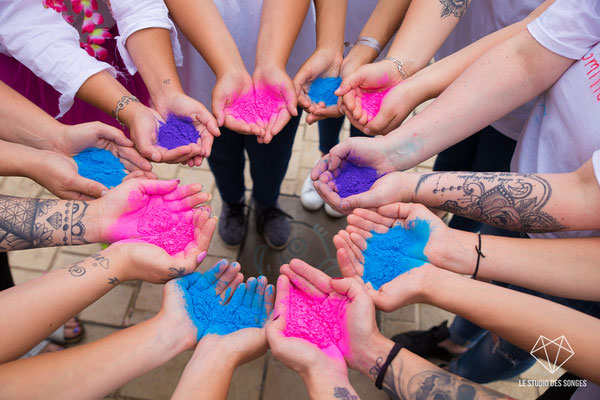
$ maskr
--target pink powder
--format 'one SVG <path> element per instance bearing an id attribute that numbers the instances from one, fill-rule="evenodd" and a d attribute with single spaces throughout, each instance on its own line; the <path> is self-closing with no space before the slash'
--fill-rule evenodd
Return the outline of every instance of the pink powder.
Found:
<path id="1" fill-rule="evenodd" d="M 185 222 L 180 220 L 180 216 L 169 209 L 165 207 L 156 207 L 154 208 L 149 208 L 139 219 L 137 223 L 137 229 L 140 235 L 139 239 L 158 246 L 162 248 L 170 255 L 174 255 L 184 250 L 187 245 L 194 240 L 194 225 L 190 222 Z"/>
<path id="2" fill-rule="evenodd" d="M 280 96 L 278 89 L 269 85 L 268 87 L 257 89 L 240 97 L 231 107 L 234 117 L 241 119 L 247 123 L 268 122 L 271 116 L 286 106 L 285 102 Z"/>
<path id="3" fill-rule="evenodd" d="M 324 301 L 322 299 L 310 297 L 305 293 L 294 286 L 290 284 L 290 291 L 288 300 L 288 312 L 286 318 L 286 327 L 284 333 L 287 337 L 295 337 L 304 339 L 316 345 L 321 349 L 325 349 L 333 345 L 337 346 L 342 336 L 343 324 L 342 324 L 346 301 L 341 299 L 329 298 Z"/>
<path id="4" fill-rule="evenodd" d="M 363 111 L 366 111 L 368 116 L 368 121 L 370 121 L 376 116 L 380 109 L 381 103 L 386 94 L 388 93 L 391 88 L 382 91 L 374 92 L 366 92 L 362 93 L 361 103 Z"/>

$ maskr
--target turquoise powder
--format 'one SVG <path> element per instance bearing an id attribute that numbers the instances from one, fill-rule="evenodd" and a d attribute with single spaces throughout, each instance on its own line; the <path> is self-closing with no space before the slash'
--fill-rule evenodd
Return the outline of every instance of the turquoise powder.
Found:
<path id="1" fill-rule="evenodd" d="M 338 101 L 338 97 L 334 93 L 339 87 L 342 81 L 341 77 L 330 77 L 328 78 L 318 78 L 311 84 L 308 95 L 314 103 L 324 102 L 326 106 L 331 106 L 336 105 Z"/>
<path id="2" fill-rule="evenodd" d="M 364 258 L 364 269 L 363 280 L 372 284 L 373 288 L 377 290 L 384 284 L 391 281 L 398 276 L 412 269 L 423 265 L 428 259 L 423 253 L 428 241 L 430 233 L 430 225 L 428 221 L 420 219 L 415 219 L 409 223 L 407 228 L 397 225 L 384 234 L 372 232 L 372 237 L 367 240 L 367 249 L 363 252 Z"/>
<path id="3" fill-rule="evenodd" d="M 246 328 L 261 328 L 267 319 L 264 301 L 262 297 L 260 304 L 244 303 L 246 284 L 240 284 L 227 304 L 223 304 L 220 296 L 216 294 L 216 285 L 207 283 L 214 280 L 219 267 L 215 266 L 204 274 L 193 273 L 178 280 L 178 284 L 183 291 L 186 304 L 186 309 L 190 318 L 198 330 L 197 335 L 198 340 L 210 333 L 225 335 Z M 225 293 L 225 300 L 231 295 L 231 289 L 228 288 Z M 268 290 L 272 290 L 269 286 Z"/>
<path id="4" fill-rule="evenodd" d="M 112 188 L 120 184 L 126 175 L 125 167 L 118 158 L 114 156 L 111 152 L 103 149 L 95 148 L 90 148 L 74 156 L 73 158 L 77 165 L 79 175 L 98 182 L 104 185 L 108 188 Z"/>

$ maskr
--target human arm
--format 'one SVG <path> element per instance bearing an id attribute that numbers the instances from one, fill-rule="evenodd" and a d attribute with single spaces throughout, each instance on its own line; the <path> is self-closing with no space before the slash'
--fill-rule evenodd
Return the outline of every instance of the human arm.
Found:
<path id="1" fill-rule="evenodd" d="M 272 111 L 270 116 L 264 116 L 266 127 L 264 136 L 257 139 L 262 143 L 269 143 L 273 137 L 285 126 L 292 116 L 298 116 L 297 99 L 293 84 L 286 71 L 288 59 L 306 16 L 311 1 L 299 0 L 281 2 L 277 0 L 267 0 L 263 2 L 260 27 L 256 51 L 256 61 L 253 76 L 254 89 L 257 97 L 262 94 L 271 98 L 276 104 Z"/>
<path id="2" fill-rule="evenodd" d="M 163 291 L 163 304 L 158 314 L 149 320 L 94 342 L 62 351 L 7 363 L 0 366 L 0 379 L 3 389 L 0 398 L 25 398 L 56 397 L 72 399 L 97 398 L 107 395 L 131 380 L 164 363 L 183 351 L 191 349 L 196 342 L 197 329 L 189 319 L 180 282 L 188 277 L 167 282 Z M 228 288 L 235 289 L 239 269 L 225 263 L 221 263 L 209 270 L 210 281 L 205 290 L 213 291 L 216 296 L 221 296 Z M 34 385 L 30 384 L 31 373 L 41 374 Z M 81 383 L 85 384 L 86 390 L 84 394 L 81 390 Z M 205 274 L 201 279 L 208 279 Z"/>
<path id="3" fill-rule="evenodd" d="M 246 285 L 240 283 L 227 307 L 233 307 L 237 306 L 240 312 L 251 312 L 255 310 L 260 310 L 260 319 L 261 328 L 244 328 L 226 335 L 210 334 L 202 338 L 198 344 L 191 359 L 185 369 L 172 398 L 177 399 L 194 399 L 198 398 L 215 399 L 225 399 L 227 394 L 234 371 L 239 366 L 264 354 L 267 349 L 266 331 L 265 324 L 273 307 L 275 294 L 273 285 L 268 285 L 265 276 L 257 278 L 249 278 Z"/>

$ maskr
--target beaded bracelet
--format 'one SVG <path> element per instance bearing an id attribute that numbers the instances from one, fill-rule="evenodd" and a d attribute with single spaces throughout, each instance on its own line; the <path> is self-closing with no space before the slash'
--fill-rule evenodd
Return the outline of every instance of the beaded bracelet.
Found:
<path id="1" fill-rule="evenodd" d="M 119 123 L 123 126 L 126 126 L 119 120 L 118 115 L 119 111 L 120 111 L 130 102 L 139 102 L 139 101 L 135 96 L 131 95 L 132 96 L 123 96 L 118 102 L 115 109 L 114 109 L 112 113 L 113 115 Z"/>

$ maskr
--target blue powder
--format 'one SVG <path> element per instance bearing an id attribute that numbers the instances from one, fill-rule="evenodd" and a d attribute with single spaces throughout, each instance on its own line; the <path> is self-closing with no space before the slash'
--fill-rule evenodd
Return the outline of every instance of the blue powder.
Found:
<path id="1" fill-rule="evenodd" d="M 318 78 L 311 84 L 308 95 L 314 103 L 324 102 L 326 106 L 331 106 L 337 104 L 339 98 L 334 93 L 339 87 L 342 81 L 341 77 Z"/>
<path id="2" fill-rule="evenodd" d="M 173 149 L 193 143 L 197 143 L 199 136 L 198 132 L 195 128 L 191 118 L 184 116 L 177 116 L 173 114 L 169 114 L 165 122 L 159 122 L 160 126 L 158 130 L 157 140 L 159 145 L 169 150 Z"/>
<path id="3" fill-rule="evenodd" d="M 73 157 L 78 167 L 78 174 L 84 177 L 98 182 L 104 185 L 108 188 L 112 188 L 120 184 L 126 175 L 125 167 L 118 158 L 114 156 L 111 152 L 103 149 L 93 148 L 89 148 L 78 154 Z"/>
<path id="4" fill-rule="evenodd" d="M 177 283 L 183 291 L 187 310 L 190 318 L 198 330 L 197 335 L 198 340 L 210 333 L 225 335 L 246 328 L 261 328 L 267 320 L 266 309 L 266 303 L 255 304 L 249 299 L 244 300 L 246 293 L 246 284 L 240 284 L 227 304 L 223 304 L 220 296 L 216 294 L 216 283 L 208 284 L 214 280 L 220 264 L 203 274 L 196 272 L 179 279 Z M 232 290 L 228 288 L 225 293 L 225 299 L 229 298 Z M 254 296 L 253 292 L 248 291 L 248 296 Z M 272 291 L 271 286 L 267 290 Z"/>
<path id="5" fill-rule="evenodd" d="M 365 258 L 363 280 L 372 284 L 373 288 L 377 290 L 384 284 L 391 281 L 398 276 L 412 269 L 423 265 L 428 259 L 423 253 L 428 241 L 430 232 L 430 226 L 428 220 L 416 219 L 408 224 L 407 229 L 399 225 L 394 226 L 388 232 L 383 234 L 372 232 L 372 237 L 367 240 L 367 248 L 363 253 Z"/>

